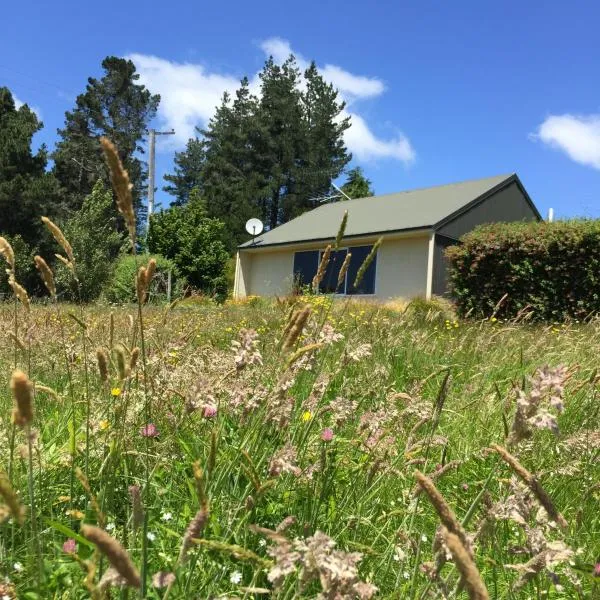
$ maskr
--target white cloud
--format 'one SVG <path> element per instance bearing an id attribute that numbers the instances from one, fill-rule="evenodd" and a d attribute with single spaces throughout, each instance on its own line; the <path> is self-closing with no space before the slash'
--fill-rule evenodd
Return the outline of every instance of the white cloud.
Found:
<path id="1" fill-rule="evenodd" d="M 196 125 L 204 126 L 215 112 L 215 108 L 220 104 L 222 96 L 225 91 L 233 92 L 239 85 L 239 79 L 233 76 L 210 73 L 201 65 L 197 64 L 172 62 L 152 55 L 132 54 L 126 57 L 133 61 L 140 75 L 140 81 L 154 93 L 159 93 L 161 97 L 158 114 L 163 126 L 176 132 L 174 138 L 177 146 L 182 147 L 189 138 L 194 136 L 194 129 Z"/>
<path id="2" fill-rule="evenodd" d="M 563 151 L 575 162 L 600 170 L 600 114 L 578 115 L 566 114 L 562 115 L 551 115 L 542 123 L 533 137 L 552 147 Z"/>
<path id="3" fill-rule="evenodd" d="M 219 104 L 224 91 L 232 93 L 240 86 L 238 75 L 210 72 L 204 65 L 192 63 L 178 63 L 155 56 L 136 53 L 128 56 L 134 63 L 140 75 L 140 81 L 152 91 L 161 95 L 158 116 L 162 127 L 175 130 L 176 135 L 168 138 L 181 148 L 194 133 L 195 125 L 205 126 Z M 336 87 L 351 110 L 347 109 L 344 116 L 351 116 L 351 127 L 346 131 L 345 140 L 348 147 L 355 157 L 364 162 L 387 158 L 409 163 L 415 159 L 415 152 L 407 138 L 401 133 L 390 139 L 383 139 L 375 135 L 358 111 L 357 104 L 360 100 L 380 96 L 386 89 L 381 79 L 353 74 L 336 65 L 327 64 L 319 69 L 325 79 Z M 260 47 L 267 56 L 271 54 L 276 62 L 281 63 L 291 54 L 295 54 L 299 68 L 304 69 L 310 64 L 304 57 L 294 52 L 288 41 L 280 38 L 269 38 L 261 43 Z M 260 82 L 257 72 L 251 79 L 250 86 L 254 93 L 259 92 Z M 160 146 L 165 147 L 166 139 Z"/>
<path id="4" fill-rule="evenodd" d="M 18 110 L 22 105 L 27 104 L 31 111 L 35 113 L 39 120 L 41 120 L 41 112 L 39 108 L 26 103 L 26 102 L 21 101 L 14 93 L 12 94 L 16 109 Z"/>
<path id="5" fill-rule="evenodd" d="M 365 121 L 360 115 L 353 113 L 349 113 L 345 116 L 350 116 L 352 126 L 345 132 L 345 140 L 347 145 L 357 159 L 364 162 L 385 158 L 389 158 L 396 159 L 408 164 L 413 162 L 416 158 L 416 154 L 409 141 L 404 135 L 400 133 L 394 139 L 384 140 L 376 137 L 369 128 Z"/>

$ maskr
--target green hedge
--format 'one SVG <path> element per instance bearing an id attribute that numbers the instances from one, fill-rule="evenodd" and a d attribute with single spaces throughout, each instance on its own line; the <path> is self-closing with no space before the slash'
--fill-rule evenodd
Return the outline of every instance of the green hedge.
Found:
<path id="1" fill-rule="evenodd" d="M 460 314 L 482 318 L 491 316 L 497 303 L 507 294 L 495 316 L 499 318 L 513 318 L 523 310 L 532 311 L 531 318 L 540 321 L 561 321 L 568 318 L 582 319 L 600 311 L 600 220 L 573 220 L 569 221 L 498 224 L 482 226 L 462 238 L 460 244 L 447 249 L 446 254 L 450 263 L 450 287 Z"/>

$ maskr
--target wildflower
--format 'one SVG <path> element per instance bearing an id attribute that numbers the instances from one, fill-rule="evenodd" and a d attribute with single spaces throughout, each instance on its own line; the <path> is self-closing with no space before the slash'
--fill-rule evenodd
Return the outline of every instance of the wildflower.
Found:
<path id="1" fill-rule="evenodd" d="M 334 433 L 332 429 L 330 428 L 324 428 L 321 433 L 321 437 L 322 441 L 326 442 L 330 442 L 332 441 L 334 437 Z"/>
<path id="2" fill-rule="evenodd" d="M 141 432 L 140 432 L 143 437 L 152 437 L 150 438 L 158 437 L 159 433 L 157 427 L 152 423 L 150 423 L 143 427 L 142 426 Z"/>
<path id="3" fill-rule="evenodd" d="M 147 534 L 147 539 L 152 542 L 156 540 L 156 535 L 154 532 L 148 531 Z"/>
<path id="4" fill-rule="evenodd" d="M 301 469 L 295 464 L 297 455 L 295 448 L 288 442 L 285 446 L 278 451 L 271 459 L 269 466 L 269 472 L 270 476 L 276 477 L 284 473 L 291 473 L 297 477 L 301 475 Z"/>
<path id="5" fill-rule="evenodd" d="M 353 350 L 347 352 L 347 356 L 351 361 L 358 362 L 364 358 L 371 356 L 371 352 L 372 348 L 371 344 L 367 343 L 363 343 Z"/>
<path id="6" fill-rule="evenodd" d="M 398 562 L 401 562 L 405 560 L 406 556 L 405 552 L 403 550 L 400 546 L 396 546 L 394 550 L 394 554 L 393 559 Z"/>
<path id="7" fill-rule="evenodd" d="M 174 573 L 161 571 L 156 573 L 152 577 L 152 587 L 159 589 L 167 587 L 175 581 L 175 577 Z"/>
<path id="8" fill-rule="evenodd" d="M 108 429 L 110 425 L 109 421 L 106 419 L 104 419 L 99 422 L 99 427 L 100 431 L 104 431 Z"/>
<path id="9" fill-rule="evenodd" d="M 247 366 L 257 364 L 262 365 L 262 356 L 258 348 L 259 341 L 257 332 L 252 329 L 241 329 L 239 333 L 239 341 L 232 341 L 231 345 L 232 349 L 236 351 L 235 362 L 236 369 L 239 371 L 243 369 Z"/>
<path id="10" fill-rule="evenodd" d="M 322 329 L 319 334 L 319 342 L 326 345 L 330 345 L 344 339 L 344 335 L 335 331 L 335 330 L 331 324 L 327 322 L 323 325 Z"/>
<path id="11" fill-rule="evenodd" d="M 303 411 L 302 418 L 301 416 L 303 422 L 307 422 L 311 420 L 313 415 L 312 414 L 310 411 L 305 411 L 304 413 Z"/>
<path id="12" fill-rule="evenodd" d="M 596 577 L 600 577 L 600 562 L 599 562 L 595 564 L 593 571 L 593 576 Z"/>
<path id="13" fill-rule="evenodd" d="M 236 584 L 236 585 L 240 583 L 242 579 L 242 575 L 239 571 L 235 571 L 231 573 L 230 577 L 230 581 L 232 584 Z"/>
<path id="14" fill-rule="evenodd" d="M 68 554 L 72 554 L 76 552 L 77 550 L 77 545 L 75 540 L 71 538 L 68 538 L 63 544 L 62 548 L 63 552 L 67 553 Z"/>
<path id="15" fill-rule="evenodd" d="M 105 526 L 105 529 L 108 531 L 113 531 L 115 529 L 115 525 L 112 521 Z"/>
<path id="16" fill-rule="evenodd" d="M 13 570 L 17 572 L 22 572 L 24 568 L 21 562 L 15 562 L 13 565 Z"/>
<path id="17" fill-rule="evenodd" d="M 116 387 L 111 389 L 111 394 L 113 397 L 117 397 L 121 395 L 122 391 L 120 388 Z"/>
<path id="18" fill-rule="evenodd" d="M 206 418 L 212 418 L 216 416 L 217 412 L 217 407 L 213 405 L 210 404 L 206 404 L 203 410 L 203 416 Z"/>
<path id="19" fill-rule="evenodd" d="M 172 520 L 172 514 L 171 512 L 167 512 L 162 514 L 161 519 L 166 522 Z"/>
<path id="20" fill-rule="evenodd" d="M 534 428 L 549 429 L 558 434 L 558 425 L 555 414 L 550 412 L 552 408 L 558 415 L 564 411 L 563 397 L 565 384 L 568 378 L 568 372 L 566 367 L 560 366 L 553 368 L 547 366 L 536 370 L 531 380 L 531 389 L 528 394 L 520 390 L 517 401 L 517 407 L 508 441 L 512 446 L 531 436 Z"/>

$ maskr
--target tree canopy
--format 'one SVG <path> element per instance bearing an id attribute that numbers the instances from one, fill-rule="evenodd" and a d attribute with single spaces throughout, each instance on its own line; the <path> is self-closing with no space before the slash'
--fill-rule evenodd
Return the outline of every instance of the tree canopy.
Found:
<path id="1" fill-rule="evenodd" d="M 154 95 L 138 82 L 139 76 L 132 61 L 110 55 L 102 61 L 103 77 L 99 79 L 89 77 L 85 92 L 77 96 L 75 108 L 65 114 L 65 127 L 58 131 L 60 139 L 53 154 L 55 174 L 65 192 L 65 196 L 71 209 L 78 209 L 87 195 L 91 193 L 98 179 L 102 179 L 109 188 L 108 173 L 98 140 L 102 136 L 106 136 L 116 144 L 122 161 L 129 174 L 133 187 L 132 192 L 139 220 L 143 215 L 141 199 L 144 195 L 147 174 L 145 166 L 139 156 L 144 150 L 141 141 L 147 130 L 148 123 L 155 115 L 160 99 L 160 95 Z"/>
<path id="2" fill-rule="evenodd" d="M 313 199 L 326 193 L 351 159 L 343 140 L 343 134 L 350 125 L 349 118 L 344 116 L 344 103 L 339 99 L 337 90 L 323 79 L 314 63 L 301 73 L 294 57 L 290 56 L 283 64 L 277 64 L 271 57 L 267 60 L 260 75 L 260 94 L 252 94 L 248 79 L 244 78 L 234 96 L 224 94 L 222 101 L 205 129 L 198 130 L 198 137 L 189 141 L 187 148 L 176 156 L 175 173 L 166 177 L 171 184 L 164 189 L 175 197 L 175 204 L 185 204 L 192 189 L 197 189 L 205 199 L 208 215 L 223 220 L 229 234 L 229 244 L 231 248 L 246 238 L 244 223 L 249 217 L 260 217 L 270 229 L 314 207 Z"/>
<path id="3" fill-rule="evenodd" d="M 346 181 L 341 187 L 343 192 L 352 199 L 369 197 L 374 195 L 374 191 L 372 187 L 372 182 L 366 178 L 361 167 L 354 167 L 348 171 Z"/>

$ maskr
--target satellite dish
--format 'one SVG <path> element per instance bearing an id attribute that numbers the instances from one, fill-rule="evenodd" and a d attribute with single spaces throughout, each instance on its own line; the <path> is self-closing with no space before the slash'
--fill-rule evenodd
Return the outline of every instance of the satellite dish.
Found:
<path id="1" fill-rule="evenodd" d="M 247 232 L 253 236 L 259 235 L 263 230 L 263 223 L 259 219 L 255 218 L 250 218 L 246 223 L 245 227 Z"/>

